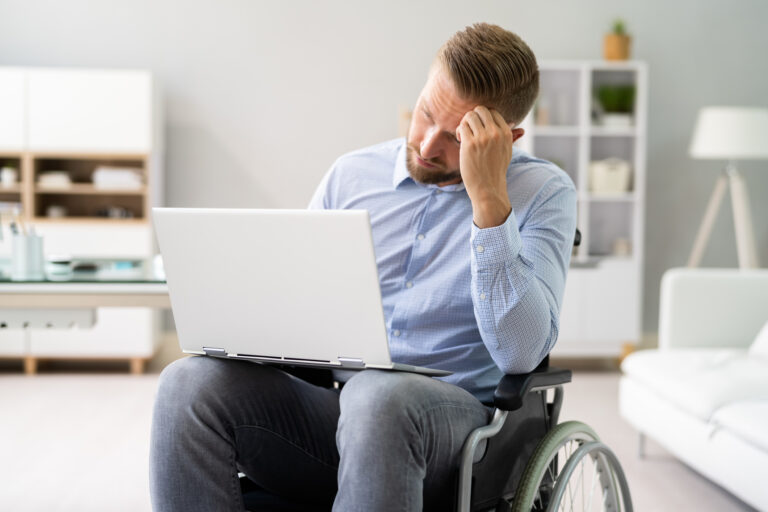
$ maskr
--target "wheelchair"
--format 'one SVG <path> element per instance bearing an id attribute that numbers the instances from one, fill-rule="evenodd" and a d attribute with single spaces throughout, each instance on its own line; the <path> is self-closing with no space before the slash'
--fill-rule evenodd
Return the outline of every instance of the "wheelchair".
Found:
<path id="1" fill-rule="evenodd" d="M 453 487 L 456 497 L 453 512 L 501 512 L 580 511 L 633 512 L 627 480 L 616 456 L 588 425 L 575 420 L 558 424 L 563 397 L 563 385 L 571 381 L 572 371 L 550 367 L 548 355 L 532 373 L 503 376 L 496 388 L 493 401 L 494 413 L 490 423 L 471 432 L 464 444 Z M 268 494 L 244 477 L 241 484 L 246 509 L 250 511 L 293 512 L 317 512 L 328 508 L 288 502 Z M 316 384 L 329 386 L 333 384 L 330 372 L 323 374 L 305 374 L 300 376 Z M 581 243 L 581 234 L 577 228 L 574 240 L 574 247 Z"/>
<path id="2" fill-rule="evenodd" d="M 632 512 L 632 502 L 626 478 L 617 458 L 590 427 L 578 420 L 557 424 L 563 398 L 563 385 L 571 380 L 571 371 L 550 367 L 548 355 L 532 373 L 517 375 L 505 375 L 496 388 L 492 405 L 495 409 L 490 423 L 473 431 L 466 440 L 456 472 L 454 512 L 505 512 L 556 511 L 563 510 Z M 314 506 L 303 503 L 287 503 L 284 499 L 271 496 L 243 477 L 241 483 L 246 509 L 252 511 L 268 510 L 274 512 L 303 512 L 327 510 L 325 506 Z M 478 461 L 478 450 L 484 451 Z"/>

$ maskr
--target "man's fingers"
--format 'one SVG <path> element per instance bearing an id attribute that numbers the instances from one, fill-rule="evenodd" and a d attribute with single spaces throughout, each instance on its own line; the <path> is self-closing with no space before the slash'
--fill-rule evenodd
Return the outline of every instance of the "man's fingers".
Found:
<path id="1" fill-rule="evenodd" d="M 476 136 L 483 132 L 484 126 L 476 111 L 470 111 L 465 114 L 462 120 L 462 124 L 467 124 L 471 130 L 472 135 Z"/>
<path id="2" fill-rule="evenodd" d="M 496 125 L 501 129 L 511 129 L 510 125 L 497 110 L 493 109 L 490 112 Z"/>
<path id="3" fill-rule="evenodd" d="M 481 105 L 476 107 L 475 107 L 474 111 L 483 124 L 486 129 L 492 129 L 495 123 L 494 118 L 491 112 L 487 107 Z"/>
<path id="4" fill-rule="evenodd" d="M 469 132 L 471 131 L 469 127 L 465 125 L 464 121 L 462 119 L 462 121 L 459 125 L 456 130 L 456 137 L 460 143 L 461 143 L 463 139 L 464 131 L 465 129 L 468 133 Z"/>

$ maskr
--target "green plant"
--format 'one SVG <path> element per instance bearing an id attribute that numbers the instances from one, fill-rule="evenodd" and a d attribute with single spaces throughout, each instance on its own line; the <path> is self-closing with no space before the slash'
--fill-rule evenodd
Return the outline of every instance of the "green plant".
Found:
<path id="1" fill-rule="evenodd" d="M 613 24 L 613 33 L 617 35 L 626 35 L 626 29 L 625 22 L 621 19 L 616 19 Z"/>
<path id="2" fill-rule="evenodd" d="M 599 101 L 604 111 L 615 113 L 630 113 L 633 111 L 635 95 L 635 87 L 631 85 L 603 85 L 598 88 L 597 95 Z"/>

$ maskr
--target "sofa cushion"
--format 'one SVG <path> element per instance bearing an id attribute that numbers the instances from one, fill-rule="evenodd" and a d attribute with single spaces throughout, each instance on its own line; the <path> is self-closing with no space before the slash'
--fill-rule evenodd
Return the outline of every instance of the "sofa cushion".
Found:
<path id="1" fill-rule="evenodd" d="M 622 364 L 622 369 L 627 376 L 639 382 L 684 410 L 704 420 L 708 421 L 717 409 L 729 403 L 746 400 L 768 400 L 768 359 L 750 356 L 745 349 L 706 349 L 690 348 L 685 349 L 647 350 L 636 352 L 628 356 Z"/>
<path id="2" fill-rule="evenodd" d="M 761 357 L 768 359 L 768 323 L 767 321 L 760 331 L 751 345 L 748 351 L 750 355 Z"/>
<path id="3" fill-rule="evenodd" d="M 768 401 L 743 401 L 721 407 L 713 414 L 711 422 L 718 426 L 726 429 L 750 443 L 768 452 Z"/>

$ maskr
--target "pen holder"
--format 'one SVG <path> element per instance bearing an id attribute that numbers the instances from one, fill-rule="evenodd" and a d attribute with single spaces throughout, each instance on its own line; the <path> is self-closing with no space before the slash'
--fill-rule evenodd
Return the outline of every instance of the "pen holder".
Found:
<path id="1" fill-rule="evenodd" d="M 12 238 L 11 281 L 40 281 L 44 280 L 44 270 L 43 241 L 42 237 L 34 234 L 15 234 Z"/>

